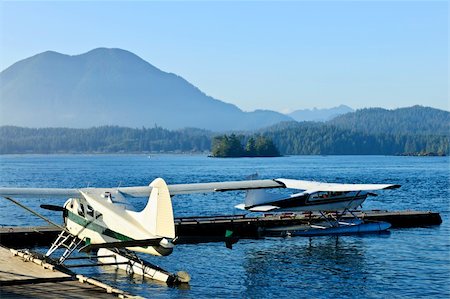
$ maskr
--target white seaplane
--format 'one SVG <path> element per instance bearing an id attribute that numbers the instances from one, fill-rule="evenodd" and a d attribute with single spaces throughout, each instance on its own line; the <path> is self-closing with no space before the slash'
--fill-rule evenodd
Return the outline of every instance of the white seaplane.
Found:
<path id="1" fill-rule="evenodd" d="M 253 212 L 307 212 L 311 221 L 314 212 L 318 213 L 318 217 L 320 221 L 315 220 L 313 224 L 298 225 L 289 227 L 278 227 L 269 229 L 265 232 L 274 235 L 284 235 L 311 236 L 321 235 L 377 232 L 387 230 L 391 225 L 386 222 L 365 222 L 357 217 L 352 211 L 361 206 L 368 196 L 377 196 L 377 194 L 368 191 L 391 189 L 395 189 L 400 187 L 400 185 L 392 184 L 349 184 L 327 183 L 310 181 L 286 179 L 281 178 L 273 180 L 283 185 L 284 188 L 295 189 L 304 191 L 286 196 L 284 195 L 270 193 L 264 190 L 248 190 L 245 198 L 245 202 L 234 207 Z M 352 217 L 347 219 L 348 214 Z"/>
<path id="2" fill-rule="evenodd" d="M 129 273 L 135 273 L 170 284 L 187 282 L 191 279 L 185 271 L 173 274 L 140 259 L 134 252 L 163 256 L 171 254 L 176 243 L 175 228 L 171 197 L 178 194 L 217 192 L 247 190 L 246 202 L 239 207 L 250 211 L 261 212 L 274 211 L 347 211 L 361 204 L 370 194 L 366 190 L 392 189 L 400 186 L 389 184 L 333 184 L 286 179 L 275 179 L 167 185 L 162 178 L 157 178 L 148 186 L 108 188 L 91 188 L 71 189 L 49 188 L 0 188 L 0 195 L 61 229 L 61 232 L 46 254 L 47 258 L 60 248 L 65 249 L 58 260 L 61 265 L 69 258 L 76 249 L 87 252 L 97 250 L 97 258 L 101 264 L 112 265 L 125 270 Z M 60 226 L 15 200 L 13 197 L 50 198 L 69 198 L 62 207 L 53 205 L 41 205 L 42 208 L 63 212 L 64 225 Z M 261 189 L 288 188 L 307 190 L 287 197 L 282 197 L 266 193 Z M 143 211 L 135 211 L 126 197 L 150 197 Z M 342 221 L 337 220 L 337 225 L 320 227 L 323 233 L 335 233 L 331 230 L 341 226 Z M 362 227 L 362 223 L 351 223 L 346 226 Z"/>

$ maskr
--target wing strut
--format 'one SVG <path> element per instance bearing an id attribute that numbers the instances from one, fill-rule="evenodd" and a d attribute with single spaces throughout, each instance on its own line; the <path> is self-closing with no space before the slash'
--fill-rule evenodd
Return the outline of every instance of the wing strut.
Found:
<path id="1" fill-rule="evenodd" d="M 67 229 L 60 225 L 55 223 L 47 218 L 31 209 L 26 206 L 22 204 L 10 197 L 5 196 L 2 198 L 4 198 L 10 201 L 20 207 L 24 209 L 38 217 L 50 224 L 59 228 L 64 231 L 68 232 Z"/>

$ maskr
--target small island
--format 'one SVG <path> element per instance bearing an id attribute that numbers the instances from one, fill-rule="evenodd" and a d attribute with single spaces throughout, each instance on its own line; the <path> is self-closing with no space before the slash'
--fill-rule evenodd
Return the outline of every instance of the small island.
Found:
<path id="1" fill-rule="evenodd" d="M 212 157 L 279 157 L 280 155 L 279 151 L 274 144 L 272 140 L 260 135 L 255 137 L 251 137 L 247 140 L 245 148 L 243 146 L 241 140 L 245 138 L 242 135 L 240 138 L 234 134 L 229 135 L 231 136 L 226 135 L 214 137 L 212 141 Z"/>

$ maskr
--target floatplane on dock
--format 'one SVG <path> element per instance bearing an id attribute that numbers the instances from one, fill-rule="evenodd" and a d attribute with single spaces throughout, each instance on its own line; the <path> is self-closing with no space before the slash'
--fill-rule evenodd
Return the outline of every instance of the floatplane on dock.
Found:
<path id="1" fill-rule="evenodd" d="M 277 227 L 266 230 L 266 235 L 313 236 L 340 234 L 367 233 L 385 231 L 391 226 L 389 222 L 365 222 L 354 214 L 353 210 L 361 206 L 368 196 L 376 196 L 378 195 L 370 191 L 392 189 L 400 188 L 400 185 L 392 184 L 346 184 L 328 183 L 287 179 L 279 179 L 275 180 L 287 188 L 305 191 L 288 195 L 288 196 L 270 193 L 265 190 L 252 189 L 246 192 L 245 202 L 234 207 L 253 212 L 303 212 L 311 218 L 313 217 L 322 219 L 321 223 L 316 220 L 314 224 L 306 223 L 303 225 Z M 348 214 L 352 216 L 349 220 Z"/>
<path id="2" fill-rule="evenodd" d="M 324 224 L 307 224 L 297 227 L 287 227 L 271 228 L 273 235 L 303 235 L 307 236 L 318 235 L 369 232 L 387 230 L 390 225 L 384 222 L 366 223 L 357 217 L 344 221 L 342 217 L 356 207 L 362 204 L 367 197 L 374 194 L 366 191 L 398 188 L 400 185 L 386 184 L 334 184 L 287 179 L 252 180 L 208 183 L 178 184 L 169 185 L 161 178 L 157 178 L 148 186 L 108 188 L 87 188 L 73 189 L 51 188 L 0 188 L 0 195 L 8 200 L 61 229 L 60 234 L 44 256 L 49 257 L 59 249 L 64 249 L 57 262 L 62 264 L 71 259 L 79 259 L 83 257 L 70 257 L 76 249 L 82 252 L 97 252 L 98 265 L 108 265 L 170 284 L 188 283 L 191 277 L 184 271 L 172 274 L 138 257 L 135 252 L 159 256 L 170 255 L 176 243 L 175 228 L 171 197 L 178 194 L 236 191 L 243 190 L 247 192 L 244 204 L 237 207 L 253 212 L 296 211 L 319 212 L 324 220 Z M 63 206 L 43 204 L 41 208 L 62 212 L 64 221 L 62 227 L 17 201 L 12 197 L 49 198 L 69 198 Z M 142 211 L 136 211 L 126 197 L 149 197 L 148 202 Z M 306 190 L 302 192 L 284 196 L 268 193 L 263 189 L 284 188 Z M 227 246 L 231 248 L 232 236 L 230 242 Z"/>

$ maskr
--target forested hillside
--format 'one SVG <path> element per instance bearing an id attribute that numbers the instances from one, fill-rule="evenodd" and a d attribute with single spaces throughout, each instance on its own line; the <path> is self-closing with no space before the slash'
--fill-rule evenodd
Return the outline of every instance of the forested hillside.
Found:
<path id="1" fill-rule="evenodd" d="M 208 131 L 196 129 L 188 129 L 172 131 L 157 127 L 137 129 L 118 127 L 102 127 L 86 129 L 76 129 L 56 128 L 36 129 L 13 127 L 0 127 L 0 154 L 39 153 L 107 153 L 188 152 L 202 152 L 211 150 L 211 142 L 215 134 Z M 289 121 L 256 133 L 271 140 L 282 155 L 339 155 L 344 154 L 367 155 L 423 154 L 432 153 L 449 155 L 449 135 L 415 134 L 370 134 L 342 129 L 332 125 L 310 122 L 298 123 Z M 240 137 L 245 143 L 255 134 L 249 132 Z"/>
<path id="2" fill-rule="evenodd" d="M 358 110 L 353 113 L 349 113 L 339 116 L 328 122 L 328 124 L 341 128 L 357 132 L 362 132 L 368 134 L 392 134 L 396 135 L 401 134 L 428 135 L 426 134 L 439 135 L 450 135 L 450 112 L 423 106 L 412 106 L 414 107 L 401 108 L 393 110 L 388 110 L 380 108 L 370 108 Z"/>
<path id="3" fill-rule="evenodd" d="M 266 130 L 263 135 L 272 140 L 283 155 L 341 155 L 345 154 L 354 155 L 387 155 L 410 154 L 424 154 L 431 153 L 449 155 L 449 136 L 440 135 L 408 134 L 371 134 L 350 130 L 342 129 L 332 125 L 306 122 L 302 123 L 297 123 L 291 122 L 277 125 Z"/>
<path id="4" fill-rule="evenodd" d="M 109 126 L 85 129 L 49 128 L 35 129 L 6 126 L 0 128 L 0 154 L 13 153 L 94 153 L 147 152 L 188 152 L 192 151 L 199 152 L 210 150 L 212 133 L 208 131 L 196 129 L 188 129 L 172 131 L 158 127 L 137 129 Z"/>

